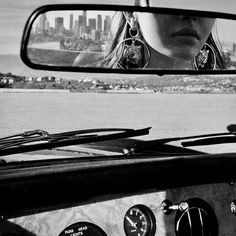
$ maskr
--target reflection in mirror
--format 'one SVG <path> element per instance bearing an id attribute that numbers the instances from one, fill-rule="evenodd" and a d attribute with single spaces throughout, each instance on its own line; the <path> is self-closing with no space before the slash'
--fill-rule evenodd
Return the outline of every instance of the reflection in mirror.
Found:
<path id="1" fill-rule="evenodd" d="M 51 11 L 40 15 L 36 20 L 33 25 L 30 36 L 27 50 L 28 58 L 35 64 L 68 67 L 95 67 L 129 69 L 163 69 L 170 70 L 174 69 L 189 70 L 199 70 L 236 69 L 236 34 L 234 30 L 236 22 L 231 20 L 191 16 L 136 12 L 88 11 Z"/>

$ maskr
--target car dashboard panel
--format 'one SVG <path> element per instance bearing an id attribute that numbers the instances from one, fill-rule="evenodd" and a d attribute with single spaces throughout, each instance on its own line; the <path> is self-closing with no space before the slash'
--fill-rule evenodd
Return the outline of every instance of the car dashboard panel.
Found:
<path id="1" fill-rule="evenodd" d="M 30 215 L 9 219 L 6 221 L 2 220 L 0 227 L 0 235 L 22 235 L 22 229 L 26 230 L 23 235 L 37 235 L 60 236 L 64 235 L 73 236 L 81 235 L 90 236 L 98 236 L 102 235 L 113 236 L 131 235 L 133 236 L 156 235 L 160 236 L 175 235 L 203 235 L 197 232 L 204 232 L 208 235 L 236 235 L 236 228 L 234 223 L 236 219 L 235 210 L 234 199 L 236 199 L 236 186 L 232 183 L 219 183 L 217 184 L 211 184 L 181 187 L 150 193 L 132 196 L 68 208 Z M 171 211 L 166 214 L 163 207 L 163 200 L 167 200 L 173 203 Z M 189 209 L 181 209 L 181 203 L 184 208 L 184 203 L 189 203 Z M 195 201 L 197 205 L 190 207 L 191 201 Z M 147 214 L 150 210 L 152 219 Z M 199 212 L 197 214 L 192 211 L 195 209 Z M 207 212 L 207 206 L 209 209 L 213 212 Z M 79 188 L 74 190 L 79 192 Z M 150 225 L 150 220 L 152 220 L 152 225 Z M 205 205 L 201 205 L 202 201 Z"/>
<path id="2" fill-rule="evenodd" d="M 235 153 L 227 154 L 200 154 L 168 157 L 146 156 L 134 157 L 114 156 L 85 159 L 78 158 L 55 160 L 37 161 L 7 164 L 0 166 L 0 232 L 0 236 L 15 235 L 32 235 L 77 236 L 81 235 L 88 236 L 155 236 L 210 235 L 215 236 L 222 235 L 236 235 L 236 228 L 234 222 L 236 218 L 236 203 L 235 168 L 236 164 Z"/>

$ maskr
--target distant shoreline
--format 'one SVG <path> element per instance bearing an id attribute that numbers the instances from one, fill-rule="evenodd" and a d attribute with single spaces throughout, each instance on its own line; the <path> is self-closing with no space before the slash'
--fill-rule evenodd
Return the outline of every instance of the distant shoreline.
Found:
<path id="1" fill-rule="evenodd" d="M 201 91 L 197 91 L 193 92 L 187 91 L 163 91 L 163 92 L 151 90 L 136 90 L 138 91 L 132 90 L 87 90 L 75 91 L 67 89 L 27 89 L 7 88 L 0 88 L 0 94 L 3 93 L 94 93 L 113 94 L 236 94 L 236 93 L 224 92 L 219 92 Z"/>
<path id="2" fill-rule="evenodd" d="M 0 88 L 0 93 L 100 93 L 119 94 L 147 94 L 154 93 L 154 91 L 152 90 L 136 90 L 138 91 L 132 90 L 87 90 L 75 91 L 67 89 L 26 89 L 8 88 Z"/>
<path id="3" fill-rule="evenodd" d="M 0 91 L 0 93 L 67 93 L 71 91 L 66 89 L 65 90 L 63 89 L 19 89 L 5 88 L 1 88 Z"/>

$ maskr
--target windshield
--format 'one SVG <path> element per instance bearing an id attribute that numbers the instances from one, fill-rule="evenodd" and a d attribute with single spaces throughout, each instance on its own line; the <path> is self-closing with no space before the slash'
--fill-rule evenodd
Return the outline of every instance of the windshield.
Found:
<path id="1" fill-rule="evenodd" d="M 148 135 L 137 137 L 137 139 L 148 140 L 215 133 L 225 132 L 228 125 L 236 123 L 236 77 L 231 75 L 172 75 L 160 76 L 154 75 L 75 73 L 44 71 L 33 70 L 24 65 L 19 56 L 21 36 L 27 18 L 35 8 L 41 6 L 29 1 L 19 2 L 13 1 L 4 1 L 4 3 L 0 8 L 0 96 L 1 100 L 0 107 L 1 118 L 0 129 L 1 137 L 22 133 L 26 131 L 41 129 L 49 133 L 58 133 L 76 130 L 111 128 L 142 129 L 148 127 L 152 127 Z M 73 156 L 77 156 L 80 150 L 82 156 L 90 156 L 90 152 L 84 147 L 76 145 L 74 146 L 60 147 L 60 153 L 58 150 L 44 151 L 37 150 L 34 154 L 30 153 L 19 154 L 23 160 L 34 160 L 42 158 L 46 159 Z M 235 144 L 215 145 L 194 147 L 193 149 L 211 153 L 230 152 L 236 151 Z M 227 38 L 226 41 L 221 42 L 231 61 L 230 66 L 234 66 L 235 41 Z M 16 160 L 15 155 L 4 157 Z M 88 42 L 89 38 L 83 41 Z"/>

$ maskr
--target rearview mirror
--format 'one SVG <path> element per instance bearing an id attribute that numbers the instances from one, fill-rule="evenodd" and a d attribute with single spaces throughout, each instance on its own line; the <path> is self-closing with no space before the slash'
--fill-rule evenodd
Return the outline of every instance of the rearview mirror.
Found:
<path id="1" fill-rule="evenodd" d="M 236 37 L 235 28 L 236 24 L 234 15 L 194 11 L 164 9 L 126 8 L 116 10 L 110 6 L 95 10 L 95 6 L 88 8 L 79 6 L 75 7 L 61 5 L 44 7 L 37 10 L 31 17 L 26 28 L 22 41 L 21 56 L 24 62 L 31 67 L 38 69 L 72 71 L 105 72 L 115 72 L 124 73 L 128 71 L 135 73 L 155 73 L 160 74 L 180 72 L 185 73 L 193 73 L 201 71 L 201 73 L 213 73 L 221 71 L 228 73 L 235 71 L 236 67 Z"/>

